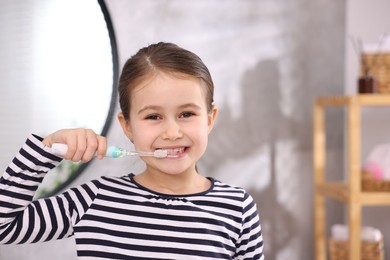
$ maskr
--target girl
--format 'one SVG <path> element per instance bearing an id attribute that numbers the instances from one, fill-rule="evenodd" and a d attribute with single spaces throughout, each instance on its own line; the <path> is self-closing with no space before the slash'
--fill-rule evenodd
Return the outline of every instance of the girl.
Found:
<path id="1" fill-rule="evenodd" d="M 119 82 L 120 111 L 118 118 L 125 134 L 139 151 L 167 150 L 166 158 L 142 157 L 146 164 L 146 170 L 138 175 L 130 174 L 120 177 L 103 177 L 67 191 L 55 197 L 33 201 L 34 193 L 47 172 L 58 164 L 62 159 L 52 153 L 50 147 L 55 143 L 63 143 L 69 146 L 64 159 L 87 162 L 97 153 L 98 158 L 103 158 L 107 148 L 106 139 L 87 129 L 63 129 L 43 138 L 32 134 L 0 179 L 0 243 L 5 244 L 31 243 L 74 236 L 77 248 L 77 257 L 83 259 L 264 259 L 261 227 L 255 203 L 245 190 L 225 184 L 214 179 L 204 177 L 197 172 L 196 163 L 205 151 L 209 134 L 212 129 L 218 110 L 213 104 L 213 83 L 209 71 L 198 56 L 173 44 L 167 43 L 157 43 L 141 49 L 125 63 Z"/>

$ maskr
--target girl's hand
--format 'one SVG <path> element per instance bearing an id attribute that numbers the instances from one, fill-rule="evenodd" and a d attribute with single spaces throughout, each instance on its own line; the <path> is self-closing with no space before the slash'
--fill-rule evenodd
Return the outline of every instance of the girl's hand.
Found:
<path id="1" fill-rule="evenodd" d="M 59 143 L 66 144 L 68 147 L 67 153 L 66 153 L 64 158 L 71 161 L 77 162 L 81 161 L 86 162 L 90 161 L 94 156 L 97 151 L 97 158 L 99 159 L 103 158 L 106 152 L 107 146 L 107 142 L 105 137 L 96 134 L 93 130 L 89 129 L 78 128 L 76 129 L 66 129 L 60 130 L 49 135 L 43 140 L 44 144 L 50 147 L 55 143 Z"/>

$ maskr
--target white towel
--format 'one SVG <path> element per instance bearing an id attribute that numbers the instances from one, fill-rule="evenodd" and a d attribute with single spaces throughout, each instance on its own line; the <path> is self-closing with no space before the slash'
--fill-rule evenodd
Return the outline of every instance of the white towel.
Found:
<path id="1" fill-rule="evenodd" d="M 380 241 L 383 237 L 383 235 L 380 230 L 372 227 L 364 226 L 361 229 L 361 240 L 371 242 L 375 242 Z M 335 240 L 348 240 L 349 236 L 348 226 L 346 225 L 340 224 L 336 224 L 331 226 L 331 238 Z"/>

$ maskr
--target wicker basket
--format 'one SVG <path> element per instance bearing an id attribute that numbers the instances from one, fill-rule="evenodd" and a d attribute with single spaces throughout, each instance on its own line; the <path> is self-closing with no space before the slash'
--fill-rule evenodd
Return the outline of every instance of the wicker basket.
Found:
<path id="1" fill-rule="evenodd" d="M 361 254 L 362 260 L 384 260 L 383 240 L 376 242 L 372 242 L 362 241 L 361 248 Z M 344 241 L 329 239 L 329 252 L 330 260 L 349 260 L 349 245 L 348 241 Z"/>
<path id="2" fill-rule="evenodd" d="M 363 171 L 362 174 L 362 190 L 366 192 L 390 192 L 390 180 L 378 180 L 373 178 L 369 172 Z"/>
<path id="3" fill-rule="evenodd" d="M 370 70 L 371 74 L 377 81 L 377 89 L 378 93 L 383 94 L 390 94 L 390 53 L 368 53 L 362 55 L 362 63 L 364 61 Z M 364 66 L 365 65 L 361 64 L 361 76 L 364 76 Z"/>

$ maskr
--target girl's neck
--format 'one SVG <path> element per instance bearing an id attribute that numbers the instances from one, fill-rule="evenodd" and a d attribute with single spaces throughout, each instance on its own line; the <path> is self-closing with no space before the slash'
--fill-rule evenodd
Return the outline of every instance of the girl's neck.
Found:
<path id="1" fill-rule="evenodd" d="M 145 187 L 155 192 L 171 195 L 183 195 L 194 194 L 206 191 L 210 188 L 211 184 L 210 180 L 200 175 L 195 171 L 173 175 L 148 169 L 142 173 L 135 176 L 134 178 L 136 182 Z"/>

